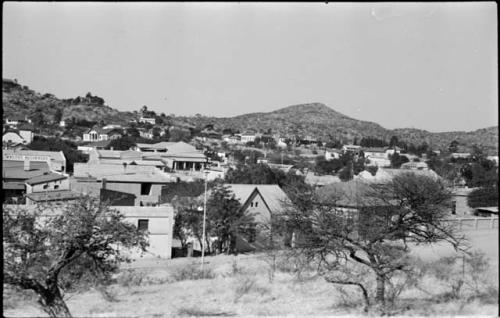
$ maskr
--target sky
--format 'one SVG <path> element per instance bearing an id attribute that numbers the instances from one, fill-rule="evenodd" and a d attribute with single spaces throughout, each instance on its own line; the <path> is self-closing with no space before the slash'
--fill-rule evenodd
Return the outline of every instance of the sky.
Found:
<path id="1" fill-rule="evenodd" d="M 497 11 L 495 2 L 417 3 L 101 3 L 57 3 L 3 2 L 3 78 L 17 79 L 19 83 L 41 93 L 51 93 L 60 98 L 82 96 L 89 92 L 105 99 L 107 105 L 123 111 L 139 110 L 143 105 L 159 113 L 226 117 L 255 112 L 267 112 L 295 104 L 321 102 L 335 110 L 353 118 L 375 122 L 386 128 L 417 128 L 435 132 L 463 130 L 467 131 L 498 125 L 498 72 Z"/>

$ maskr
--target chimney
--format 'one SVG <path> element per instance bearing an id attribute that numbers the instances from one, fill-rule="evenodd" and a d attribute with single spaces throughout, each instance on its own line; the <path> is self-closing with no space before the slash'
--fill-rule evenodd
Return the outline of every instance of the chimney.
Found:
<path id="1" fill-rule="evenodd" d="M 31 169 L 31 164 L 29 158 L 25 157 L 24 160 L 24 171 L 30 171 Z"/>
<path id="2" fill-rule="evenodd" d="M 113 151 L 114 149 L 114 147 L 110 147 L 110 150 Z"/>
<path id="3" fill-rule="evenodd" d="M 107 182 L 106 178 L 103 178 L 102 181 L 102 189 L 106 190 L 106 186 Z"/>

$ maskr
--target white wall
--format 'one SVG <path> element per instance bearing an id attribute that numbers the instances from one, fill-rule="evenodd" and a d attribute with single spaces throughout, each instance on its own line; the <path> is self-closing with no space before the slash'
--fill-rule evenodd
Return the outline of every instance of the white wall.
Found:
<path id="1" fill-rule="evenodd" d="M 26 184 L 26 193 L 41 192 L 51 191 L 68 190 L 70 189 L 69 183 L 69 179 L 65 179 L 61 180 L 53 181 L 34 185 L 30 185 Z M 44 188 L 45 185 L 47 185 L 47 188 Z M 56 188 L 57 185 L 57 190 Z"/>

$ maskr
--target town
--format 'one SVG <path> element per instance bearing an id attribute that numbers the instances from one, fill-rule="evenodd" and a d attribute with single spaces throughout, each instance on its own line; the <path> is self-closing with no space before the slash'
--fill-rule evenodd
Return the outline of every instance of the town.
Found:
<path id="1" fill-rule="evenodd" d="M 260 3 L 8 3 L 4 5 L 2 100 L 3 120 L 2 157 L 3 222 L 3 312 L 6 317 L 262 317 L 495 316 L 499 311 L 498 122 L 498 90 L 495 48 L 497 11 L 494 3 L 407 3 L 300 3 L 296 4 Z"/>

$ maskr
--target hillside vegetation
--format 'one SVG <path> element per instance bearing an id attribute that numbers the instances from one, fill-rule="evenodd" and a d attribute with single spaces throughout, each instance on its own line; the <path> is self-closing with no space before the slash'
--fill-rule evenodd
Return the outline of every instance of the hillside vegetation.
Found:
<path id="1" fill-rule="evenodd" d="M 137 116 L 130 112 L 121 112 L 106 105 L 104 99 L 97 96 L 93 96 L 89 93 L 84 97 L 78 97 L 70 99 L 60 99 L 51 94 L 41 94 L 19 84 L 4 80 L 2 87 L 3 118 L 16 117 L 23 117 L 32 118 L 37 113 L 42 113 L 45 121 L 55 121 L 58 110 L 62 111 L 61 120 L 70 120 L 74 117 L 76 121 L 81 120 L 85 120 L 98 122 L 103 121 L 107 123 L 125 123 Z"/>
<path id="2" fill-rule="evenodd" d="M 221 132 L 225 129 L 243 132 L 256 132 L 276 134 L 306 138 L 319 139 L 323 141 L 338 140 L 348 143 L 355 139 L 359 140 L 364 137 L 375 137 L 389 141 L 392 136 L 397 136 L 399 140 L 419 145 L 425 141 L 434 149 L 446 150 L 451 142 L 455 140 L 466 149 L 475 144 L 481 146 L 490 154 L 498 154 L 498 126 L 485 128 L 469 132 L 462 131 L 435 133 L 424 130 L 404 128 L 391 130 L 383 127 L 376 123 L 354 119 L 338 112 L 321 103 L 310 103 L 286 107 L 270 112 L 250 113 L 233 117 L 183 116 L 174 116 L 169 118 L 169 125 L 203 128 L 207 125 L 213 125 L 214 129 Z M 32 116 L 37 113 L 42 113 L 45 118 L 53 121 L 58 110 L 62 110 L 62 119 L 68 120 L 72 118 L 98 122 L 124 124 L 138 117 L 137 112 L 122 112 L 107 106 L 102 98 L 88 94 L 84 97 L 78 97 L 71 99 L 60 99 L 50 94 L 41 94 L 4 78 L 2 87 L 3 115 L 4 120 L 10 116 Z"/>

